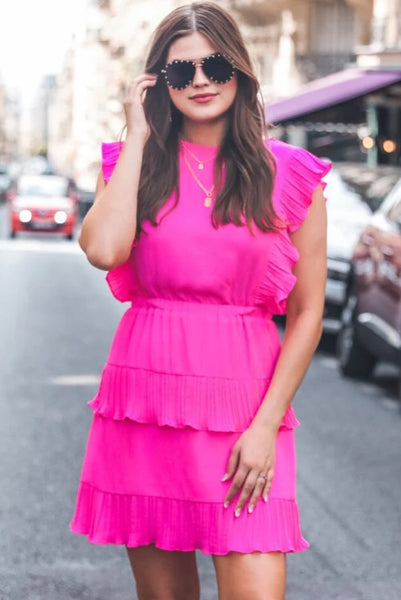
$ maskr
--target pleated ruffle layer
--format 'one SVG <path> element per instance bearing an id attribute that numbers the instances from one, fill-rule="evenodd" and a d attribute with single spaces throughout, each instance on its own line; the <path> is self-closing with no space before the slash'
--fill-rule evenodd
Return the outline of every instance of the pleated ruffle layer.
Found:
<path id="1" fill-rule="evenodd" d="M 296 247 L 292 243 L 289 238 L 287 232 L 282 232 L 272 235 L 272 241 L 268 256 L 266 256 L 266 265 L 264 271 L 264 275 L 261 280 L 254 293 L 253 300 L 256 305 L 269 307 L 273 314 L 282 315 L 286 313 L 287 298 L 296 283 L 296 278 L 292 271 L 293 267 L 299 258 L 299 254 Z"/>
<path id="2" fill-rule="evenodd" d="M 161 373 L 107 364 L 104 369 L 98 393 L 88 404 L 96 414 L 116 420 L 130 419 L 142 423 L 154 423 L 160 426 L 169 426 L 178 428 L 189 427 L 201 430 L 231 432 L 242 431 L 248 427 L 259 406 L 268 386 L 268 380 L 240 380 L 189 376 Z M 300 425 L 290 405 L 281 423 L 282 428 L 292 429 Z"/>
<path id="3" fill-rule="evenodd" d="M 250 424 L 267 392 L 272 372 L 280 350 L 280 341 L 276 326 L 264 311 L 254 306 L 213 305 L 153 298 L 137 297 L 131 308 L 127 310 L 117 330 L 109 356 L 103 371 L 97 394 L 88 404 L 96 414 L 116 420 L 130 419 L 142 423 L 154 423 L 160 426 L 189 427 L 200 430 L 231 432 L 244 431 Z M 290 405 L 282 421 L 281 427 L 292 429 L 299 424 Z"/>
<path id="4" fill-rule="evenodd" d="M 300 533 L 298 507 L 294 500 L 271 498 L 267 503 L 259 502 L 251 516 L 244 510 L 241 516 L 236 519 L 232 510 L 223 508 L 222 503 L 194 502 L 156 497 L 108 493 L 97 489 L 89 484 L 81 482 L 79 490 L 75 517 L 71 524 L 71 530 L 76 533 L 86 535 L 89 541 L 95 544 L 119 544 L 131 547 L 152 544 L 161 549 L 187 551 L 199 549 L 207 554 L 224 555 L 232 551 L 236 551 L 244 553 L 277 551 L 288 552 L 301 552 L 310 546 Z"/>

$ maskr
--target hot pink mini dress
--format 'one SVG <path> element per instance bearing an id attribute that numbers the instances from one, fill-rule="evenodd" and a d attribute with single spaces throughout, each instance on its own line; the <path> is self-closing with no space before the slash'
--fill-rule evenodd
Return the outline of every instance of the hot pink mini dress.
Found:
<path id="1" fill-rule="evenodd" d="M 287 409 L 277 436 L 275 474 L 268 502 L 259 501 L 252 515 L 244 508 L 239 518 L 234 515 L 235 502 L 225 509 L 222 504 L 231 482 L 221 482 L 232 447 L 251 422 L 266 393 L 281 349 L 280 337 L 272 316 L 286 312 L 286 300 L 297 279 L 291 269 L 300 256 L 289 235 L 305 220 L 314 190 L 331 165 L 302 149 L 271 138 L 265 142 L 275 156 L 277 164 L 273 201 L 276 210 L 286 221 L 286 227 L 276 232 L 263 233 L 254 225 L 254 238 L 246 226 L 238 227 L 231 223 L 212 228 L 210 207 L 204 207 L 205 194 L 196 183 L 183 158 L 183 143 L 179 150 L 179 175 L 180 197 L 177 207 L 161 219 L 176 200 L 174 193 L 159 212 L 157 228 L 144 221 L 144 233 L 134 243 L 128 261 L 107 273 L 107 282 L 116 300 L 130 303 L 117 328 L 95 397 L 89 403 L 93 413 L 70 530 L 85 535 L 94 544 L 121 544 L 130 547 L 152 544 L 161 549 L 187 551 L 198 549 L 207 554 L 222 555 L 235 551 L 243 553 L 276 551 L 297 552 L 305 550 L 309 545 L 302 535 L 296 498 L 296 465 L 294 430 L 299 424 L 292 406 Z M 195 171 L 207 190 L 213 186 L 213 158 L 218 148 L 185 142 L 187 158 L 194 170 L 198 167 L 192 155 L 204 162 L 204 169 Z M 104 180 L 108 181 L 119 156 L 122 143 L 102 144 Z"/>

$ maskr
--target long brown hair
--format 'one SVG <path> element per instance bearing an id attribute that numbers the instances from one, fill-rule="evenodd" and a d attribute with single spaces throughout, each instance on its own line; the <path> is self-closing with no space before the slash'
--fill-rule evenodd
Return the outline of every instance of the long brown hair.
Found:
<path id="1" fill-rule="evenodd" d="M 242 214 L 252 234 L 252 219 L 262 231 L 273 231 L 279 226 L 279 220 L 273 208 L 272 195 L 275 172 L 274 156 L 264 147 L 263 138 L 267 132 L 259 84 L 253 71 L 250 59 L 239 29 L 232 17 L 218 5 L 211 2 L 196 2 L 189 5 L 179 7 L 165 17 L 155 31 L 145 66 L 146 72 L 159 73 L 167 61 L 170 45 L 179 38 L 197 31 L 205 35 L 217 51 L 230 57 L 237 73 L 238 85 L 235 100 L 229 110 L 229 125 L 215 161 L 215 182 L 217 193 L 216 201 L 211 216 L 213 227 L 230 222 L 243 227 Z M 171 102 L 165 80 L 160 75 L 155 86 L 147 90 L 144 107 L 151 133 L 145 145 L 138 194 L 137 237 L 143 231 L 142 222 L 147 220 L 157 226 L 156 215 L 175 189 L 177 193 L 177 200 L 170 210 L 176 208 L 179 196 L 178 175 L 178 154 L 182 115 Z M 225 163 L 225 179 L 223 183 L 222 164 Z"/>

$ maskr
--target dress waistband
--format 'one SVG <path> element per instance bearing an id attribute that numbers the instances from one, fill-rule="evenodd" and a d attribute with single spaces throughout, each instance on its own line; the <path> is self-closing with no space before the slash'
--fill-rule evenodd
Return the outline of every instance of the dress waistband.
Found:
<path id="1" fill-rule="evenodd" d="M 214 313 L 231 316 L 250 316 L 261 317 L 265 319 L 271 319 L 273 315 L 265 308 L 260 306 L 252 305 L 223 304 L 217 303 L 208 303 L 173 299 L 175 300 L 158 297 L 150 297 L 136 296 L 130 305 L 134 309 L 140 307 L 151 307 L 174 312 L 197 314 L 210 314 Z"/>

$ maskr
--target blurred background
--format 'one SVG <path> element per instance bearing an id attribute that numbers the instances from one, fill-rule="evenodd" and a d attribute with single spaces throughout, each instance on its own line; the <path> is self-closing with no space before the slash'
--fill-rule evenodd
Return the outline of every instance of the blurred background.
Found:
<path id="1" fill-rule="evenodd" d="M 93 397 L 116 325 L 125 309 L 111 297 L 102 273 L 88 264 L 76 241 L 80 223 L 93 201 L 102 141 L 118 141 L 124 123 L 122 105 L 127 85 L 142 71 L 151 33 L 165 15 L 183 2 L 171 0 L 2 0 L 0 7 L 0 455 L 0 600 L 102 599 L 135 597 L 124 549 L 94 547 L 68 531 L 91 414 L 85 404 Z M 327 279 L 323 337 L 294 403 L 302 425 L 298 432 L 298 493 L 304 534 L 312 544 L 307 554 L 289 557 L 288 600 L 399 600 L 401 593 L 399 534 L 401 530 L 401 414 L 400 410 L 401 308 L 401 0 L 222 0 L 241 28 L 261 84 L 270 134 L 333 162 L 332 172 L 327 176 L 328 244 Z M 218 599 L 211 561 L 198 554 L 204 600 Z"/>
<path id="2" fill-rule="evenodd" d="M 81 189 L 91 191 L 98 167 L 99 142 L 117 139 L 123 123 L 121 105 L 126 87 L 142 70 L 151 32 L 163 16 L 180 3 L 170 0 L 147 1 L 133 0 L 75 0 L 54 2 L 42 0 L 34 4 L 18 0 L 12 3 L 2 2 L 0 84 L 0 162 L 15 171 L 22 161 L 34 156 L 44 156 L 54 169 L 75 179 Z M 252 0 L 227 0 L 220 3 L 231 11 L 240 25 L 262 85 L 269 120 L 280 128 L 274 133 L 334 159 L 353 160 L 375 164 L 399 164 L 400 152 L 397 135 L 400 130 L 399 88 L 400 76 L 400 7 L 397 0 Z M 280 99 L 298 94 L 308 82 L 315 82 L 302 102 L 276 103 Z"/>

